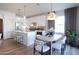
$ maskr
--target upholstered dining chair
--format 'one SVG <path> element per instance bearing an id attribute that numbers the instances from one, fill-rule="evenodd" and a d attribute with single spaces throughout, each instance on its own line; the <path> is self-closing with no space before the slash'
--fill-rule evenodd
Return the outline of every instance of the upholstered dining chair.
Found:
<path id="1" fill-rule="evenodd" d="M 52 44 L 52 47 L 54 51 L 57 50 L 61 52 L 61 55 L 63 55 L 66 48 L 66 36 L 63 37 L 63 38 L 56 42 Z"/>
<path id="2" fill-rule="evenodd" d="M 40 53 L 41 55 L 45 55 L 50 54 L 49 50 L 50 52 L 50 47 L 45 44 L 45 42 L 41 41 L 36 39 L 34 43 L 34 56 L 36 52 Z"/>

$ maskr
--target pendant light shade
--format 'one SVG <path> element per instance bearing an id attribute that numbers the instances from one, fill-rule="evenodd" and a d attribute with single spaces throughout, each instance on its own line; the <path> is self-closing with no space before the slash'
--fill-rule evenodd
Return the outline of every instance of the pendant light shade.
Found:
<path id="1" fill-rule="evenodd" d="M 50 20 L 55 20 L 56 16 L 55 12 L 51 11 L 53 12 L 48 12 L 48 14 L 47 19 Z"/>
<path id="2" fill-rule="evenodd" d="M 52 12 L 52 2 L 51 5 L 51 11 L 49 13 L 48 11 L 47 20 L 55 20 L 56 16 L 56 14 L 53 10 Z"/>

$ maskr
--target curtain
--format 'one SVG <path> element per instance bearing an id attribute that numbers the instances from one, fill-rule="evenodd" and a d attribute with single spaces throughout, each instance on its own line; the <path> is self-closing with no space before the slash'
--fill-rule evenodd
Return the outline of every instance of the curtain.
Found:
<path id="1" fill-rule="evenodd" d="M 75 31 L 76 31 L 76 20 L 77 16 L 76 18 L 77 14 L 77 7 L 72 7 L 74 8 L 65 9 L 65 29 L 71 29 Z"/>
<path id="2" fill-rule="evenodd" d="M 70 44 L 70 45 L 75 47 L 77 43 L 76 42 L 76 35 L 75 36 L 76 33 L 76 24 L 77 12 L 77 7 L 72 7 L 74 8 L 65 9 L 65 32 L 67 36 L 67 43 Z M 67 32 L 68 29 L 69 32 Z M 72 33 L 70 34 L 67 33 Z M 73 34 L 74 32 L 75 34 Z M 74 36 L 73 37 L 73 35 L 74 35 Z"/>

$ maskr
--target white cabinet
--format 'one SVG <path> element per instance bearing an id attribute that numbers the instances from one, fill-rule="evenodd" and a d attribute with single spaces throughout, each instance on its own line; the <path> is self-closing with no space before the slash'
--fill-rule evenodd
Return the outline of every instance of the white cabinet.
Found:
<path id="1" fill-rule="evenodd" d="M 36 32 L 34 31 L 29 31 L 31 32 L 23 33 L 23 37 L 24 43 L 23 44 L 27 46 L 29 46 L 35 43 L 34 42 L 34 41 L 36 37 Z"/>
<path id="2" fill-rule="evenodd" d="M 15 37 L 19 37 L 18 39 L 18 43 L 19 42 L 27 46 L 32 46 L 30 45 L 34 44 L 34 41 L 36 37 L 36 31 L 31 31 L 27 32 L 19 32 L 20 38 L 18 35 Z M 17 40 L 17 39 L 16 38 L 16 40 Z"/>

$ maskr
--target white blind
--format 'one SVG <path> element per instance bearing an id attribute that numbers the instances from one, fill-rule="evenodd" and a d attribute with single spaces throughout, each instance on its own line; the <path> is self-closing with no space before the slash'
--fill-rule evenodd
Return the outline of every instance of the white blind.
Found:
<path id="1" fill-rule="evenodd" d="M 65 19 L 63 14 L 62 16 L 58 16 L 55 21 L 55 32 L 57 32 L 64 33 L 65 31 Z"/>

